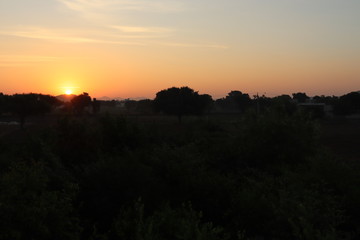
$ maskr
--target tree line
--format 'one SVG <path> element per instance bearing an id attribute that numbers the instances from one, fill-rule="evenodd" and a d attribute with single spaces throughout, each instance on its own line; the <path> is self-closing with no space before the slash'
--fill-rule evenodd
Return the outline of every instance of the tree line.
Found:
<path id="1" fill-rule="evenodd" d="M 303 93 L 272 98 L 261 96 L 250 98 L 248 94 L 233 91 L 223 98 L 215 101 L 208 95 L 202 95 L 186 87 L 165 89 L 159 92 L 154 100 L 141 100 L 146 104 L 158 106 L 157 111 L 182 117 L 189 114 L 201 115 L 217 107 L 229 112 L 235 109 L 243 114 L 230 114 L 232 120 L 194 118 L 181 124 L 160 117 L 155 121 L 146 121 L 125 116 L 105 114 L 94 114 L 91 118 L 83 116 L 87 107 L 97 110 L 100 104 L 86 93 L 82 94 L 65 104 L 48 95 L 30 94 L 0 95 L 3 115 L 12 113 L 25 118 L 30 114 L 42 114 L 59 107 L 72 114 L 58 114 L 56 123 L 0 136 L 0 239 L 73 240 L 97 239 L 106 240 L 236 240 L 281 239 L 309 240 L 318 239 L 360 239 L 360 210 L 360 165 L 358 161 L 346 161 L 329 153 L 319 142 L 319 127 L 311 115 L 296 107 L 294 98 L 303 103 L 307 99 Z"/>
<path id="2" fill-rule="evenodd" d="M 325 114 L 322 106 L 316 106 L 316 104 L 324 104 L 332 107 L 332 112 L 336 115 L 347 115 L 360 113 L 360 92 L 352 92 L 339 97 L 335 96 L 314 96 L 310 102 L 310 97 L 300 92 L 289 95 L 282 95 L 271 98 L 264 96 L 254 95 L 252 98 L 246 93 L 239 91 L 231 91 L 225 97 L 215 100 L 208 94 L 201 94 L 188 87 L 172 87 L 158 92 L 154 100 L 147 99 L 138 101 L 130 100 L 125 100 L 125 106 L 128 112 L 135 112 L 144 114 L 153 114 L 160 113 L 177 116 L 180 122 L 184 115 L 202 115 L 212 113 L 243 113 L 251 109 L 257 112 L 276 107 L 285 109 L 289 113 L 295 112 L 298 107 L 301 106 L 311 112 L 317 117 L 321 117 Z M 108 105 L 109 102 L 92 99 L 88 93 L 84 93 L 74 97 L 70 102 L 63 102 L 53 96 L 33 93 L 27 94 L 23 94 L 5 95 L 0 92 L 0 114 L 10 113 L 15 116 L 18 116 L 21 127 L 23 127 L 26 117 L 33 115 L 45 114 L 50 112 L 56 108 L 60 108 L 64 112 L 78 114 L 82 114 L 88 109 L 87 111 L 95 114 L 101 111 L 101 105 Z M 304 103 L 312 103 L 305 107 Z"/>

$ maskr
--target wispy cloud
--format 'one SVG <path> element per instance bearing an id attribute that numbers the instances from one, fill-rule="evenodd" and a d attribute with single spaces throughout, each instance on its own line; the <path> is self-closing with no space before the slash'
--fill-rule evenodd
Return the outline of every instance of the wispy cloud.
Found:
<path id="1" fill-rule="evenodd" d="M 205 48 L 222 49 L 227 49 L 230 47 L 225 45 L 211 44 L 196 44 L 188 43 L 170 42 L 160 42 L 162 43 L 157 43 L 164 46 L 177 47 L 195 48 Z"/>
<path id="2" fill-rule="evenodd" d="M 169 28 L 153 27 L 146 27 L 128 26 L 110 26 L 111 28 L 116 29 L 122 32 L 127 33 L 169 33 L 174 32 L 174 30 Z"/>
<path id="3" fill-rule="evenodd" d="M 9 30 L 4 30 L 0 31 L 0 35 L 14 36 L 24 38 L 25 38 L 54 41 L 58 42 L 67 43 L 100 43 L 109 44 L 132 45 L 144 45 L 146 44 L 134 41 L 121 41 L 121 39 L 141 39 L 146 38 L 151 36 L 117 36 L 113 34 L 108 34 L 104 32 L 93 32 L 77 34 L 72 30 L 62 29 L 56 29 L 58 30 L 36 27 L 27 26 L 29 27 L 22 27 L 21 29 Z"/>
<path id="4" fill-rule="evenodd" d="M 28 55 L 0 55 L 0 67 L 8 67 L 26 65 L 34 63 L 51 62 L 57 61 L 58 60 L 62 58 L 58 57 L 48 56 Z"/>
<path id="5" fill-rule="evenodd" d="M 53 40 L 57 41 L 73 43 L 77 43 L 94 42 L 94 40 L 89 38 L 79 37 L 69 35 L 65 34 L 61 34 L 51 30 L 43 28 L 42 28 L 27 27 L 22 29 L 16 30 L 0 31 L 0 35 L 4 35 L 20 37 L 25 38 L 39 39 L 48 40 Z"/>
<path id="6" fill-rule="evenodd" d="M 202 48 L 225 49 L 229 48 L 227 45 L 200 43 L 196 44 L 166 41 L 160 41 L 155 39 L 165 39 L 169 37 L 169 33 L 174 30 L 166 28 L 148 27 L 115 26 L 99 30 L 83 30 L 81 31 L 73 29 L 54 29 L 30 26 L 24 26 L 16 28 L 12 30 L 0 30 L 0 35 L 13 36 L 22 38 L 35 39 L 46 41 L 51 41 L 68 44 L 103 44 L 126 45 L 144 46 L 155 45 L 159 45 L 171 47 Z"/>
<path id="7" fill-rule="evenodd" d="M 111 41 L 118 41 L 122 39 L 131 39 L 135 44 L 152 45 L 161 45 L 171 47 L 202 48 L 223 49 L 227 49 L 228 46 L 217 44 L 201 44 L 183 43 L 171 42 L 170 38 L 175 39 L 178 29 L 158 26 L 149 26 L 149 22 L 144 23 L 143 26 L 138 24 L 130 25 L 125 25 L 118 24 L 119 20 L 119 16 L 122 12 L 126 16 L 129 11 L 161 13 L 180 12 L 186 10 L 184 1 L 176 0 L 56 0 L 68 9 L 78 14 L 100 28 L 102 28 L 100 33 L 102 41 L 105 43 Z M 94 39 L 84 38 L 75 38 L 70 40 L 82 42 L 95 42 Z M 168 37 L 169 41 L 157 42 L 152 41 L 152 39 L 165 39 Z M 97 34 L 93 36 L 100 36 Z"/>
<path id="8" fill-rule="evenodd" d="M 183 9 L 183 5 L 181 1 L 169 0 L 164 1 L 156 0 L 146 0 L 148 1 L 143 0 L 139 1 L 140 0 L 57 0 L 71 10 L 80 12 L 84 13 L 85 12 L 101 12 L 105 10 L 110 12 L 111 11 L 127 10 L 138 11 L 164 12 L 170 12 L 179 11 Z"/>

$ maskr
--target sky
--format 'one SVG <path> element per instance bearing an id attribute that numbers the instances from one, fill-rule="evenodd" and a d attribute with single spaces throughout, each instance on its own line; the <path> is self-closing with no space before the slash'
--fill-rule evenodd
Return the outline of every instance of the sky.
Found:
<path id="1" fill-rule="evenodd" d="M 341 95 L 360 89 L 360 0 L 354 0 L 83 0 L 0 0 L 0 92 L 7 94 L 31 92 L 58 95 L 70 90 L 76 94 L 87 92 L 94 98 L 103 96 L 129 98 L 141 97 L 154 98 L 158 91 L 171 87 L 188 86 L 202 94 L 207 93 L 216 98 L 223 97 L 232 90 L 238 90 L 253 95 L 257 94 L 269 96 L 305 91 L 309 96 L 320 95 Z"/>

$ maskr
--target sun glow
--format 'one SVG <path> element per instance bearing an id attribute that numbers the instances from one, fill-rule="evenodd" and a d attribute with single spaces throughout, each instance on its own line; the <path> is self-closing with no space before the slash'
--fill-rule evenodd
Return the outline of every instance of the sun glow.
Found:
<path id="1" fill-rule="evenodd" d="M 67 95 L 70 95 L 74 92 L 72 90 L 68 89 L 66 90 L 65 91 L 66 96 Z"/>

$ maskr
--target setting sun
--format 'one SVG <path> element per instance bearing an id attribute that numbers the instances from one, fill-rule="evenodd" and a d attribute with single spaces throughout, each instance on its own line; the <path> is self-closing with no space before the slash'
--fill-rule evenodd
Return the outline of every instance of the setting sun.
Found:
<path id="1" fill-rule="evenodd" d="M 70 95 L 74 92 L 73 91 L 69 89 L 65 91 L 65 92 L 66 95 Z"/>

